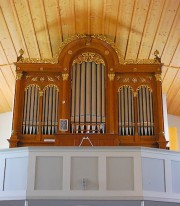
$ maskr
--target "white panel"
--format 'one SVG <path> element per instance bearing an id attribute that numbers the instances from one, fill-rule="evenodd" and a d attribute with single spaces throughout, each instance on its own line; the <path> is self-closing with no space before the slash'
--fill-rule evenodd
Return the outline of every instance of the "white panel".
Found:
<path id="1" fill-rule="evenodd" d="M 6 159 L 5 174 L 4 187 L 4 191 L 19 190 L 26 190 L 27 184 L 27 177 L 28 159 L 25 157 L 22 157 L 18 158 L 12 158 Z"/>
<path id="2" fill-rule="evenodd" d="M 172 191 L 175 193 L 180 193 L 180 161 L 171 161 L 172 177 Z"/>
<path id="3" fill-rule="evenodd" d="M 62 188 L 63 169 L 63 158 L 61 157 L 37 157 L 36 161 L 36 165 L 35 184 L 35 190 L 61 190 Z"/>
<path id="4" fill-rule="evenodd" d="M 129 157 L 108 157 L 107 160 L 107 190 L 134 190 L 134 167 L 133 158 Z"/>
<path id="5" fill-rule="evenodd" d="M 142 162 L 143 186 L 143 190 L 148 191 L 154 191 L 161 192 L 165 192 L 165 174 L 164 161 L 163 159 L 147 158 L 142 158 Z"/>
<path id="6" fill-rule="evenodd" d="M 96 157 L 73 157 L 71 161 L 71 190 L 98 190 L 99 186 L 98 185 L 98 158 Z"/>

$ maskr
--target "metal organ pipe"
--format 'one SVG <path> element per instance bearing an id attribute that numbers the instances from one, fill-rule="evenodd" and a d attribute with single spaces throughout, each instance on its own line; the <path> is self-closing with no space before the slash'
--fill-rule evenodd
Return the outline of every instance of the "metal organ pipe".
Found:
<path id="1" fill-rule="evenodd" d="M 104 82 L 105 74 L 105 69 L 104 65 L 100 64 L 96 64 L 95 62 L 83 62 L 80 64 L 74 64 L 72 70 L 72 95 L 71 100 L 72 98 L 71 113 L 71 132 L 74 133 L 100 133 L 100 132 L 104 133 L 105 129 L 105 94 L 104 96 L 105 90 Z"/>
<path id="2" fill-rule="evenodd" d="M 125 136 L 130 135 L 134 135 L 134 108 L 133 95 L 133 91 L 131 87 L 126 85 L 121 87 L 120 88 L 118 94 L 118 98 L 119 104 L 118 109 L 119 107 L 119 115 L 118 113 L 119 119 L 119 135 Z"/>
<path id="3" fill-rule="evenodd" d="M 58 101 L 59 95 L 58 88 L 54 85 L 49 85 L 44 88 L 43 104 L 43 113 L 42 115 L 43 119 L 42 130 L 42 134 L 49 135 L 51 135 L 57 133 L 58 121 Z"/>
<path id="4" fill-rule="evenodd" d="M 149 136 L 154 135 L 154 129 L 153 112 L 153 107 L 152 96 L 152 92 L 150 88 L 146 86 L 140 86 L 138 89 L 138 94 L 137 98 L 138 102 L 138 123 L 139 127 L 138 130 L 138 134 L 142 136 Z"/>
<path id="5" fill-rule="evenodd" d="M 25 134 L 37 134 L 38 132 L 38 127 L 39 121 L 38 123 L 39 109 L 39 87 L 36 85 L 29 85 L 29 86 L 25 88 L 24 95 L 24 105 L 23 118 L 22 133 Z"/>

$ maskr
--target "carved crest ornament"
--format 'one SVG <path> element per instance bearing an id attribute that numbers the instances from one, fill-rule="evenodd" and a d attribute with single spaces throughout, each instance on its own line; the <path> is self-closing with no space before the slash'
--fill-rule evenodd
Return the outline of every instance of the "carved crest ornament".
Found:
<path id="1" fill-rule="evenodd" d="M 23 58 L 23 53 L 24 53 L 22 49 L 20 51 L 20 55 L 17 59 L 17 62 L 20 63 L 44 63 L 57 64 L 59 55 L 65 46 L 72 42 L 72 41 L 85 38 L 87 43 L 86 44 L 86 45 L 90 44 L 91 39 L 98 39 L 104 42 L 105 42 L 112 47 L 115 51 L 118 57 L 120 65 L 121 64 L 159 64 L 161 63 L 157 53 L 159 52 L 157 51 L 155 51 L 155 58 L 153 59 L 130 59 L 124 60 L 124 58 L 121 54 L 120 51 L 113 40 L 109 38 L 104 35 L 96 34 L 91 35 L 81 34 L 78 34 L 71 36 L 63 41 L 60 45 L 58 51 L 54 57 L 50 59 L 46 58 L 41 59 L 37 58 Z M 93 56 L 91 55 L 87 58 L 92 58 Z M 87 56 L 83 57 L 83 53 L 82 56 L 82 57 L 86 59 Z"/>

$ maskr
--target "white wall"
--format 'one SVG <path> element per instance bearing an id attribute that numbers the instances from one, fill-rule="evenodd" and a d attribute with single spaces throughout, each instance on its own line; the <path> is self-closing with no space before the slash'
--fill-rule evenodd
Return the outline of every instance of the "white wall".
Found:
<path id="1" fill-rule="evenodd" d="M 177 133 L 178 137 L 178 147 L 180 152 L 180 116 L 170 115 L 168 115 L 168 123 L 169 127 L 176 127 L 177 128 L 177 132 L 178 134 Z"/>
<path id="2" fill-rule="evenodd" d="M 168 128 L 169 128 L 168 124 L 167 107 L 166 94 L 164 94 L 162 95 L 163 107 L 163 111 L 164 123 L 164 127 L 165 137 L 168 142 L 169 140 L 169 133 Z M 169 146 L 169 143 L 166 145 Z"/>
<path id="3" fill-rule="evenodd" d="M 4 113 L 0 114 L 0 149 L 4 148 L 8 148 L 9 146 L 9 144 L 7 140 L 8 139 L 10 138 L 12 125 L 12 119 L 13 113 L 11 112 L 6 112 L 8 113 Z"/>

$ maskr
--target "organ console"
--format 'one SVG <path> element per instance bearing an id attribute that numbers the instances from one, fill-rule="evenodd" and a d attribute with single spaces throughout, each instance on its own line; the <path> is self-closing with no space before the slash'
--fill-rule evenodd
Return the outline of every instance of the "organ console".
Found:
<path id="1" fill-rule="evenodd" d="M 164 136 L 161 89 L 161 63 L 156 50 L 154 59 L 145 59 L 125 60 L 120 53 L 113 42 L 105 36 L 99 35 L 75 35 L 63 42 L 59 49 L 59 53 L 52 59 L 25 59 L 21 53 L 16 64 L 16 85 L 14 110 L 12 134 L 9 140 L 10 147 L 35 146 L 105 146 L 143 146 L 161 148 L 166 148 L 166 141 Z"/>

